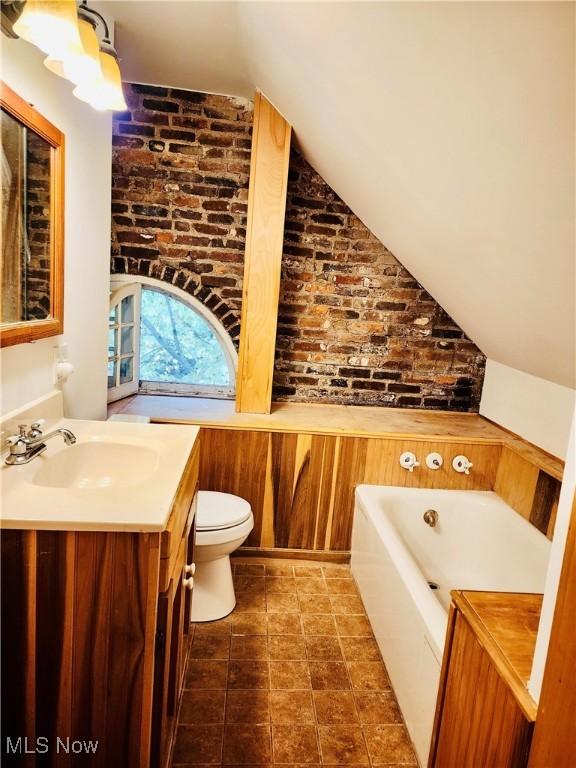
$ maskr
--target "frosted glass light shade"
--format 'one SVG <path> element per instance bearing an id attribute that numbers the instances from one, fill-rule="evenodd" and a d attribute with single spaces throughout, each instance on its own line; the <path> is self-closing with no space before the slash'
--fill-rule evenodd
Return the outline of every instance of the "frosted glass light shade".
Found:
<path id="1" fill-rule="evenodd" d="M 123 111 L 128 108 L 123 95 L 121 77 L 118 61 L 115 55 L 107 50 L 101 50 L 100 55 L 101 78 L 95 80 L 91 82 L 83 82 L 76 87 L 73 92 L 76 97 L 89 104 L 97 110 Z"/>
<path id="2" fill-rule="evenodd" d="M 45 66 L 52 72 L 67 79 L 76 85 L 85 82 L 89 82 L 101 77 L 99 41 L 94 28 L 90 22 L 84 19 L 79 19 L 79 30 L 83 50 L 80 55 L 74 54 L 67 56 L 62 60 L 49 56 L 44 62 Z"/>
<path id="3" fill-rule="evenodd" d="M 82 51 L 82 45 L 79 32 L 76 0 L 27 0 L 22 12 L 13 26 L 14 32 L 21 38 L 31 43 L 52 57 L 62 60 L 66 57 L 74 54 L 79 55 Z"/>

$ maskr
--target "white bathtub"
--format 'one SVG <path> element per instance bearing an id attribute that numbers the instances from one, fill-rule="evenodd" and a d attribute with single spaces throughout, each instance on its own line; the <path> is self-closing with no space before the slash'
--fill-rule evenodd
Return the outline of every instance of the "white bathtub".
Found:
<path id="1" fill-rule="evenodd" d="M 352 569 L 420 762 L 423 767 L 427 762 L 446 628 L 451 589 L 462 589 L 525 592 L 543 592 L 550 546 L 549 540 L 492 492 L 434 490 L 362 485 L 357 488 L 352 538 Z M 438 523 L 433 529 L 423 521 L 423 514 L 428 508 L 438 511 Z M 428 581 L 438 584 L 436 591 L 430 588 Z"/>

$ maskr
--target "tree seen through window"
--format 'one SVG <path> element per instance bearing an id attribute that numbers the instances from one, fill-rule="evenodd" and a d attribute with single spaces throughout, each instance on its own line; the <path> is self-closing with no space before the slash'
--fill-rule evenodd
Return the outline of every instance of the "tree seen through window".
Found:
<path id="1" fill-rule="evenodd" d="M 140 381 L 187 383 L 204 386 L 220 386 L 227 387 L 231 385 L 229 368 L 219 340 L 207 321 L 191 308 L 175 297 L 161 291 L 143 287 L 141 299 L 140 334 Z"/>

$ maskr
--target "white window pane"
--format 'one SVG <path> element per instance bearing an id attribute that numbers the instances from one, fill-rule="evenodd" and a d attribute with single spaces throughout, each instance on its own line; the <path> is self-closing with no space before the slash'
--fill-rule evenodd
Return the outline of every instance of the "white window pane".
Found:
<path id="1" fill-rule="evenodd" d="M 123 299 L 121 303 L 122 310 L 121 311 L 121 323 L 129 323 L 134 321 L 134 305 L 133 296 L 128 296 Z"/>
<path id="2" fill-rule="evenodd" d="M 122 327 L 121 332 L 121 343 L 120 354 L 126 354 L 134 352 L 133 342 L 134 326 L 130 326 L 126 327 Z"/>
<path id="3" fill-rule="evenodd" d="M 113 356 L 117 354 L 117 331 L 111 328 L 108 335 L 108 355 Z"/>
<path id="4" fill-rule="evenodd" d="M 140 381 L 183 383 L 202 386 L 231 387 L 228 362 L 220 341 L 210 324 L 189 306 L 164 292 L 143 288 L 141 296 Z"/>
<path id="5" fill-rule="evenodd" d="M 124 384 L 128 382 L 132 381 L 133 377 L 133 359 L 134 358 L 130 357 L 120 359 L 120 384 Z"/>
<path id="6" fill-rule="evenodd" d="M 108 388 L 113 388 L 116 384 L 116 362 L 113 360 L 108 360 Z"/>

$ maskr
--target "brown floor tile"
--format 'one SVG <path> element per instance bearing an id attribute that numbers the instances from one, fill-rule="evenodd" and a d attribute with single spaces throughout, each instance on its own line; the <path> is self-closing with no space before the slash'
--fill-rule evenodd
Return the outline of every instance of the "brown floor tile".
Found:
<path id="1" fill-rule="evenodd" d="M 354 698 L 352 693 L 347 691 L 332 691 L 316 690 L 313 692 L 316 714 L 316 718 L 319 725 L 353 724 L 357 724 L 359 720 L 355 704 Z"/>
<path id="2" fill-rule="evenodd" d="M 294 566 L 294 572 L 296 577 L 309 578 L 323 578 L 323 572 L 321 566 L 300 566 L 296 565 L 298 566 Z"/>
<path id="3" fill-rule="evenodd" d="M 326 614 L 332 613 L 332 605 L 328 596 L 326 595 L 300 594 L 298 598 L 299 600 L 300 611 L 303 613 Z"/>
<path id="4" fill-rule="evenodd" d="M 298 593 L 299 595 L 304 594 L 326 594 L 327 590 L 326 581 L 322 578 L 305 577 L 301 578 L 297 578 L 296 584 Z"/>
<path id="5" fill-rule="evenodd" d="M 256 594 L 263 594 L 265 591 L 265 578 L 262 576 L 243 576 L 234 576 L 234 587 L 236 594 L 243 592 L 250 592 Z"/>
<path id="6" fill-rule="evenodd" d="M 343 637 L 341 640 L 342 647 L 346 660 L 351 661 L 381 661 L 381 656 L 379 648 L 375 640 L 369 637 Z"/>
<path id="7" fill-rule="evenodd" d="M 402 717 L 393 692 L 391 691 L 384 692 L 375 692 L 365 693 L 355 692 L 354 696 L 359 717 L 362 724 L 402 724 Z"/>
<path id="8" fill-rule="evenodd" d="M 228 662 L 219 660 L 203 661 L 205 660 L 191 660 L 188 664 L 185 682 L 185 687 L 192 689 L 201 689 L 205 690 L 210 689 L 226 689 L 227 681 L 227 674 Z"/>
<path id="9" fill-rule="evenodd" d="M 309 724 L 314 721 L 314 709 L 310 692 L 297 690 L 274 690 L 270 692 L 270 706 L 271 720 L 273 724 Z"/>
<path id="10" fill-rule="evenodd" d="M 349 565 L 339 564 L 332 564 L 323 566 L 323 574 L 326 579 L 339 578 L 352 578 L 350 567 Z"/>
<path id="11" fill-rule="evenodd" d="M 268 635 L 284 635 L 289 634 L 302 635 L 302 626 L 299 614 L 280 614 L 270 613 L 268 616 Z"/>
<path id="12" fill-rule="evenodd" d="M 254 725 L 226 725 L 224 735 L 223 764 L 228 765 L 249 764 L 253 765 L 270 764 L 272 757 L 270 725 Z"/>
<path id="13" fill-rule="evenodd" d="M 322 759 L 324 764 L 367 764 L 369 761 L 361 726 L 337 725 L 335 726 L 320 726 L 318 730 Z"/>
<path id="14" fill-rule="evenodd" d="M 266 601 L 265 592 L 257 593 L 249 591 L 244 592 L 240 592 L 236 594 L 236 600 L 235 613 L 246 612 L 253 613 L 266 611 Z"/>
<path id="15" fill-rule="evenodd" d="M 400 725 L 377 725 L 364 727 L 364 733 L 370 758 L 373 765 L 396 765 L 400 764 L 417 765 L 417 763 L 408 734 L 404 726 Z"/>
<path id="16" fill-rule="evenodd" d="M 231 635 L 230 659 L 235 660 L 267 660 L 268 656 L 267 639 L 267 635 Z"/>
<path id="17" fill-rule="evenodd" d="M 281 577 L 294 577 L 294 567 L 291 565 L 287 565 L 279 563 L 273 564 L 266 564 L 265 569 L 266 576 Z"/>
<path id="18" fill-rule="evenodd" d="M 287 636 L 275 635 L 268 638 L 268 652 L 270 660 L 304 660 L 307 658 L 306 653 L 306 648 L 303 637 L 296 635 L 289 635 Z"/>
<path id="19" fill-rule="evenodd" d="M 251 661 L 247 663 L 244 661 L 231 661 L 229 664 L 228 679 L 228 689 L 267 689 L 270 687 L 268 662 L 260 661 Z"/>
<path id="20" fill-rule="evenodd" d="M 272 593 L 267 593 L 266 597 L 267 609 L 268 613 L 299 613 L 299 606 L 296 594 Z"/>
<path id="21" fill-rule="evenodd" d="M 348 662 L 348 669 L 354 690 L 375 691 L 380 691 L 390 689 L 390 682 L 383 662 L 379 661 L 375 662 L 363 661 Z"/>
<path id="22" fill-rule="evenodd" d="M 274 725 L 272 730 L 274 763 L 306 764 L 318 764 L 320 760 L 317 738 L 317 732 L 315 726 Z"/>
<path id="23" fill-rule="evenodd" d="M 350 578 L 331 578 L 326 580 L 328 592 L 332 595 L 337 595 L 337 594 L 358 596 L 358 591 L 354 580 Z"/>
<path id="24" fill-rule="evenodd" d="M 334 617 L 330 614 L 302 614 L 302 622 L 305 635 L 336 635 L 336 626 Z"/>
<path id="25" fill-rule="evenodd" d="M 264 576 L 265 572 L 265 566 L 262 564 L 260 564 L 237 562 L 232 561 L 233 565 L 234 574 L 237 575 Z"/>
<path id="26" fill-rule="evenodd" d="M 245 635 L 243 634 L 262 635 L 267 634 L 267 615 L 264 613 L 241 613 L 233 615 L 232 626 L 232 634 Z"/>
<path id="27" fill-rule="evenodd" d="M 344 690 L 352 688 L 351 687 L 345 662 L 339 662 L 309 661 L 310 675 L 313 689 L 318 690 Z"/>
<path id="28" fill-rule="evenodd" d="M 213 726 L 209 725 L 193 726 L 183 725 L 178 726 L 173 758 L 175 763 L 198 764 L 220 764 L 222 752 L 223 732 L 223 726 Z"/>
<path id="29" fill-rule="evenodd" d="M 310 689 L 311 685 L 307 662 L 302 661 L 270 661 L 270 687 L 273 689 Z"/>
<path id="30" fill-rule="evenodd" d="M 340 645 L 339 638 L 335 636 L 306 636 L 305 641 L 308 659 L 319 661 L 343 661 L 344 659 Z"/>
<path id="31" fill-rule="evenodd" d="M 232 624 L 232 616 L 230 615 L 218 621 L 197 623 L 193 624 L 194 630 L 194 637 L 221 635 L 225 635 L 230 633 Z"/>
<path id="32" fill-rule="evenodd" d="M 220 724 L 224 722 L 225 703 L 226 695 L 225 691 L 184 690 L 182 700 L 179 718 L 179 724 L 184 725 L 188 724 L 193 725 L 205 725 Z"/>
<path id="33" fill-rule="evenodd" d="M 332 595 L 330 598 L 334 614 L 348 614 L 365 615 L 365 611 L 364 606 L 360 597 L 352 595 L 346 595 L 341 594 L 337 595 Z"/>
<path id="34" fill-rule="evenodd" d="M 338 634 L 342 636 L 360 636 L 371 637 L 373 636 L 370 624 L 366 616 L 340 614 L 335 616 L 335 618 Z"/>
<path id="35" fill-rule="evenodd" d="M 296 580 L 292 577 L 266 577 L 265 581 L 266 583 L 266 593 L 279 593 L 296 594 Z"/>
<path id="36" fill-rule="evenodd" d="M 190 658 L 199 659 L 223 659 L 225 660 L 229 658 L 230 640 L 230 634 L 224 635 L 203 635 L 195 636 L 190 647 Z"/>
<path id="37" fill-rule="evenodd" d="M 226 700 L 226 708 L 225 715 L 226 723 L 249 724 L 268 724 L 270 721 L 269 690 L 228 690 Z"/>

